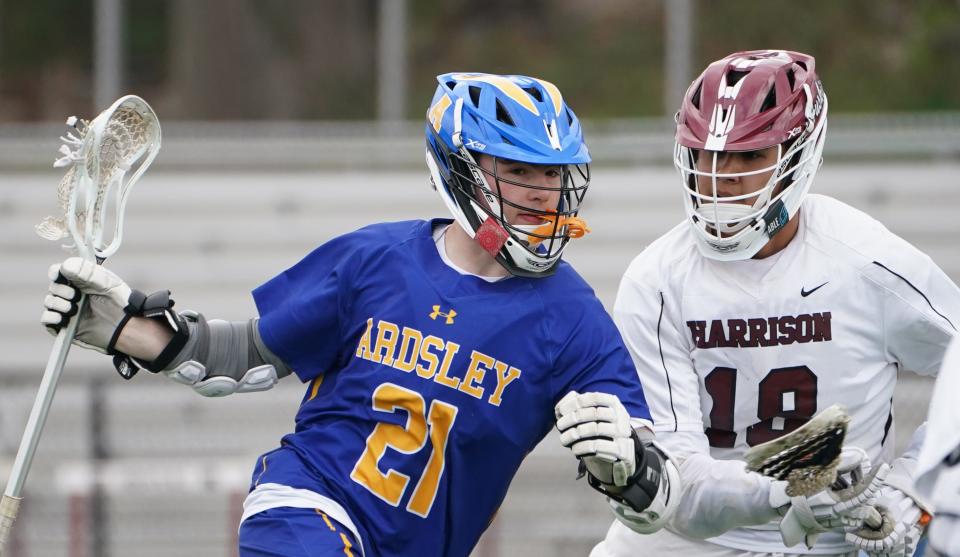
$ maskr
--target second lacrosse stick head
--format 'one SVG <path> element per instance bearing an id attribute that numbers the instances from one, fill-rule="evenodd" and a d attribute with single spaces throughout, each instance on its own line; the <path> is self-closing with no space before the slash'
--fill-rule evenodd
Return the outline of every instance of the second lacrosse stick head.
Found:
<path id="1" fill-rule="evenodd" d="M 790 496 L 811 496 L 825 489 L 835 481 L 842 448 L 850 418 L 845 408 L 840 405 L 833 405 L 818 414 L 800 428 L 771 441 L 752 447 L 745 455 L 747 469 L 787 483 L 786 493 Z"/>
<path id="2" fill-rule="evenodd" d="M 61 138 L 64 143 L 60 150 L 62 156 L 53 166 L 69 167 L 59 186 L 58 195 L 63 217 L 48 217 L 35 227 L 38 234 L 46 239 L 58 240 L 70 237 L 74 244 L 65 246 L 75 250 L 82 258 L 102 260 L 115 252 L 121 242 L 124 210 L 130 189 L 150 165 L 160 149 L 161 133 L 157 116 L 147 102 L 135 95 L 128 95 L 119 99 L 90 122 L 72 117 L 66 123 L 74 129 Z M 112 229 L 112 235 L 104 239 L 104 228 Z"/>

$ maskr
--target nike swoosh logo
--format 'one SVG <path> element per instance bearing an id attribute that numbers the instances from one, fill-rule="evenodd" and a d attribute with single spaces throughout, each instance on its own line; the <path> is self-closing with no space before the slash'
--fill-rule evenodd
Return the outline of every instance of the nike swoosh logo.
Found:
<path id="1" fill-rule="evenodd" d="M 813 293 L 828 283 L 830 281 L 828 281 L 808 291 L 801 287 L 801 295 L 802 297 L 806 297 Z"/>

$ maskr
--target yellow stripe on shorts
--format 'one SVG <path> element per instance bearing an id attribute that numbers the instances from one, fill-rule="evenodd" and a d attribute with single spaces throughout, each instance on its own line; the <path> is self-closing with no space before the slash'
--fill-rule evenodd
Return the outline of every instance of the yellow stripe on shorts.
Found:
<path id="1" fill-rule="evenodd" d="M 351 551 L 352 546 L 346 534 L 342 532 L 338 532 L 344 545 L 344 554 L 348 557 L 354 557 L 354 555 Z M 336 527 L 332 523 L 326 514 L 319 509 L 314 509 L 322 518 L 331 531 L 337 532 Z"/>

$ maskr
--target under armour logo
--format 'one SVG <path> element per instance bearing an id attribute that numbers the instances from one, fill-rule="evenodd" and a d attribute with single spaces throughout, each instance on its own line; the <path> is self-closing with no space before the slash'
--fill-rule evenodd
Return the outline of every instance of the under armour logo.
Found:
<path id="1" fill-rule="evenodd" d="M 440 311 L 440 305 L 433 305 L 433 311 L 429 315 L 430 319 L 436 320 L 439 316 L 443 316 L 445 319 L 445 324 L 449 325 L 453 324 L 455 318 L 457 314 L 456 310 L 452 309 L 448 312 L 444 312 Z"/>

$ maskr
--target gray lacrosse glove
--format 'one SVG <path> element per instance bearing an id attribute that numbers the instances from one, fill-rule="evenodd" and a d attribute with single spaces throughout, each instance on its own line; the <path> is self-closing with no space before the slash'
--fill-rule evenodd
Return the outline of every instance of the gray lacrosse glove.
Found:
<path id="1" fill-rule="evenodd" d="M 187 326 L 179 315 L 173 311 L 174 302 L 170 297 L 170 292 L 165 290 L 148 295 L 131 288 L 115 274 L 99 265 L 74 257 L 51 267 L 48 274 L 51 280 L 48 293 L 44 300 L 44 310 L 40 321 L 54 336 L 77 314 L 81 293 L 86 294 L 88 300 L 78 318 L 77 330 L 72 343 L 113 356 L 114 366 L 123 379 L 131 379 L 142 366 L 155 373 L 165 368 L 182 349 L 189 337 Z M 116 351 L 115 347 L 121 332 L 129 320 L 134 317 L 159 320 L 167 325 L 173 333 L 172 339 L 153 362 L 140 361 Z"/>
<path id="2" fill-rule="evenodd" d="M 88 300 L 79 316 L 74 344 L 106 354 L 112 353 L 114 344 L 127 318 L 124 309 L 128 304 L 132 289 L 115 274 L 99 265 L 78 257 L 72 257 L 59 264 L 52 265 L 47 273 L 51 282 L 43 302 L 44 310 L 41 317 L 41 322 L 51 334 L 56 335 L 78 311 L 78 302 L 82 293 L 87 295 Z"/>

